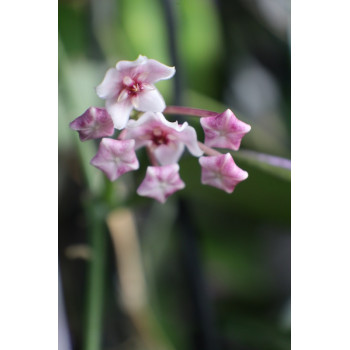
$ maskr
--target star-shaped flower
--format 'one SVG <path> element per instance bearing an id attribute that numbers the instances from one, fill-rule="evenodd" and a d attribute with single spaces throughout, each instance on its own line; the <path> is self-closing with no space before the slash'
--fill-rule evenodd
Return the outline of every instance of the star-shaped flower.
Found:
<path id="1" fill-rule="evenodd" d="M 210 185 L 218 188 L 223 190 L 228 193 L 232 193 L 236 185 L 248 177 L 248 173 L 237 166 L 234 161 L 230 153 L 222 154 L 223 155 L 203 157 L 199 158 L 199 162 L 202 168 L 202 173 L 201 180 L 202 184 Z"/>
<path id="2" fill-rule="evenodd" d="M 123 129 L 128 121 L 131 110 L 134 108 L 140 111 L 150 111 L 159 112 L 163 111 L 165 107 L 165 103 L 163 98 L 153 84 L 158 81 L 171 78 L 175 73 L 175 68 L 166 66 L 155 60 L 139 55 L 136 61 L 120 61 L 116 64 L 116 68 L 110 68 L 107 72 L 101 84 L 96 89 L 97 95 L 101 98 L 106 100 L 106 107 L 112 118 L 116 129 Z"/>
<path id="3" fill-rule="evenodd" d="M 205 144 L 210 147 L 226 148 L 234 150 L 238 150 L 240 146 L 242 138 L 251 130 L 251 126 L 239 120 L 230 109 L 228 109 L 220 114 L 214 117 L 205 117 L 200 119 L 201 124 L 205 133 Z"/>
<path id="4" fill-rule="evenodd" d="M 74 130 L 78 131 L 80 140 L 83 141 L 109 136 L 112 136 L 114 132 L 114 127 L 112 119 L 108 113 L 105 108 L 90 107 L 80 116 L 70 123 L 70 128 Z"/>
<path id="5" fill-rule="evenodd" d="M 182 189 L 186 186 L 179 176 L 179 164 L 169 164 L 171 165 L 159 166 L 148 166 L 145 178 L 138 188 L 137 192 L 140 196 L 144 196 L 156 199 L 157 200 L 162 203 L 165 203 L 166 199 L 172 194 L 177 191 Z"/>
<path id="6" fill-rule="evenodd" d="M 106 138 L 102 138 L 98 151 L 95 157 L 89 162 L 94 166 L 104 172 L 111 181 L 115 180 L 125 173 L 139 168 L 139 163 L 136 156 L 134 148 L 135 144 L 135 140 L 118 140 Z"/>
<path id="7" fill-rule="evenodd" d="M 135 139 L 135 149 L 145 146 L 148 146 L 154 154 L 156 158 L 161 165 L 165 165 L 177 163 L 183 152 L 185 147 L 185 145 L 193 156 L 201 156 L 204 152 L 198 147 L 197 137 L 195 129 L 186 122 L 181 125 L 176 122 L 168 122 L 162 113 L 146 112 L 137 121 L 133 120 L 130 120 L 126 127 L 125 139 Z"/>

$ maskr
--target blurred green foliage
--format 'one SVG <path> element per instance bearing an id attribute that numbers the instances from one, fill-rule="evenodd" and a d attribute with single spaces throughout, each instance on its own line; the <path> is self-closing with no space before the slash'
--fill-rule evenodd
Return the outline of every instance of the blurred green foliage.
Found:
<path id="1" fill-rule="evenodd" d="M 290 205 L 290 171 L 253 160 L 238 152 L 232 154 L 239 166 L 249 172 L 249 178 L 237 187 L 232 196 L 200 183 L 200 168 L 197 160 L 186 155 L 180 160 L 181 176 L 187 187 L 169 199 L 166 205 L 161 205 L 149 199 L 137 197 L 135 190 L 143 178 L 147 160 L 145 154 L 140 152 L 141 168 L 133 174 L 127 174 L 115 183 L 106 185 L 103 174 L 88 164 L 98 148 L 95 142 L 79 142 L 77 135 L 69 129 L 68 124 L 92 105 L 103 106 L 103 101 L 97 98 L 94 89 L 101 81 L 106 69 L 122 59 L 135 60 L 139 53 L 171 65 L 172 59 L 169 49 L 168 24 L 164 11 L 164 3 L 159 0 L 62 0 L 58 2 L 59 14 L 59 118 L 58 123 L 59 137 L 60 201 L 59 256 L 68 315 L 74 350 L 82 349 L 84 335 L 83 306 L 87 291 L 85 282 L 86 266 L 66 256 L 66 248 L 74 244 L 88 242 L 86 222 L 83 215 L 86 198 L 110 197 L 110 203 L 125 202 L 134 212 L 137 220 L 142 255 L 151 311 L 159 327 L 174 349 L 195 349 L 193 335 L 196 331 L 191 311 L 193 305 L 184 271 L 184 262 L 177 205 L 179 198 L 187 203 L 195 231 L 201 264 L 213 313 L 217 349 L 285 350 L 290 348 Z M 252 130 L 242 143 L 242 148 L 290 158 L 290 97 L 289 42 L 287 34 L 272 27 L 259 11 L 258 0 L 252 8 L 244 1 L 177 0 L 172 2 L 176 22 L 177 46 L 182 71 L 185 105 L 218 111 L 231 108 L 239 118 L 251 124 Z M 110 241 L 101 349 L 142 349 L 134 340 L 136 332 L 114 295 L 119 290 Z M 237 100 L 237 75 L 248 57 L 254 57 L 277 89 L 269 106 L 262 104 L 261 115 L 254 115 Z M 157 85 L 168 104 L 172 103 L 174 88 L 171 81 L 163 81 Z M 253 87 L 245 80 L 248 101 L 254 103 Z M 204 137 L 196 118 L 188 122 L 197 128 L 199 140 Z"/>

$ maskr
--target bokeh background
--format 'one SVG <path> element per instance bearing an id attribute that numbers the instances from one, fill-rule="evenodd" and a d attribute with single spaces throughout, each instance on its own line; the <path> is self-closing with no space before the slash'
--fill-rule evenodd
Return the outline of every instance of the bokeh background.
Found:
<path id="1" fill-rule="evenodd" d="M 59 331 L 60 349 L 85 350 L 227 349 L 240 350 L 290 350 L 290 170 L 286 168 L 290 154 L 290 0 L 58 0 L 59 98 L 59 243 L 58 252 L 60 272 Z M 135 60 L 139 54 L 176 66 L 177 71 L 174 79 L 156 83 L 168 105 L 176 104 L 221 112 L 230 107 L 238 118 L 250 124 L 253 130 L 242 141 L 241 151 L 232 153 L 237 165 L 249 172 L 249 178 L 238 186 L 232 195 L 200 183 L 200 169 L 197 159 L 185 154 L 180 161 L 180 174 L 186 185 L 185 189 L 176 193 L 163 205 L 147 198 L 138 197 L 134 192 L 146 173 L 147 157 L 142 151 L 137 154 L 142 165 L 138 171 L 126 174 L 114 183 L 107 182 L 103 174 L 89 164 L 99 145 L 93 141 L 81 143 L 76 133 L 69 129 L 69 123 L 91 106 L 104 106 L 104 101 L 97 98 L 94 88 L 102 81 L 106 70 L 120 60 Z M 203 140 L 203 133 L 196 118 L 186 120 L 197 129 L 198 139 Z M 273 165 L 257 154 L 269 154 L 283 166 Z M 168 116 L 171 121 L 179 118 Z"/>

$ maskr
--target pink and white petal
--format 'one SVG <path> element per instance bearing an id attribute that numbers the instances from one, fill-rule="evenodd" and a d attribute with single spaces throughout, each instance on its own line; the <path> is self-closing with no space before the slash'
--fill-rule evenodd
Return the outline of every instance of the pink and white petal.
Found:
<path id="1" fill-rule="evenodd" d="M 176 131 L 176 132 L 180 132 L 186 128 L 188 124 L 189 123 L 185 122 L 186 123 L 178 125 L 178 121 L 172 122 L 168 121 L 162 113 L 158 112 L 156 113 L 154 113 L 154 120 L 157 120 L 158 123 L 168 128 L 172 129 L 171 132 Z"/>
<path id="2" fill-rule="evenodd" d="M 103 172 L 104 172 L 110 181 L 114 181 L 116 178 L 116 165 L 114 161 L 113 160 L 114 157 L 110 148 L 110 147 L 106 141 L 104 141 L 108 139 L 102 139 L 100 143 L 98 151 L 96 155 L 91 159 L 90 164 L 94 166 Z"/>
<path id="3" fill-rule="evenodd" d="M 140 196 L 148 197 L 156 199 L 157 201 L 161 203 L 165 203 L 167 197 L 165 193 L 165 186 L 161 186 L 160 182 L 157 175 L 158 175 L 158 171 L 157 167 L 148 167 L 147 169 L 146 176 L 136 191 L 136 193 Z"/>
<path id="4" fill-rule="evenodd" d="M 104 78 L 102 82 L 96 87 L 96 92 L 98 96 L 99 97 L 103 99 L 110 99 L 114 98 L 119 95 L 120 92 L 122 87 L 122 77 L 120 73 L 114 68 L 110 68 L 106 73 Z"/>
<path id="5" fill-rule="evenodd" d="M 74 130 L 78 131 L 80 140 L 83 141 L 99 138 L 107 136 L 112 136 L 114 132 L 114 127 L 112 119 L 108 113 L 105 108 L 90 107 L 79 117 L 70 123 L 70 128 Z"/>
<path id="6" fill-rule="evenodd" d="M 138 195 L 153 198 L 157 200 L 162 203 L 166 202 L 166 198 L 164 193 L 164 189 L 160 186 L 159 185 L 159 181 L 157 178 L 157 172 L 155 168 L 156 167 L 148 167 L 147 170 L 145 178 L 136 191 Z"/>
<path id="7" fill-rule="evenodd" d="M 157 122 L 155 119 L 155 113 L 151 112 L 148 112 L 141 115 L 141 117 L 137 120 L 129 120 L 126 126 L 125 131 L 125 139 L 134 139 L 136 143 L 135 144 L 135 148 L 138 149 L 141 147 L 148 145 L 151 141 L 151 136 L 153 129 L 157 126 Z"/>
<path id="8" fill-rule="evenodd" d="M 162 112 L 165 108 L 166 107 L 165 102 L 163 98 L 157 89 L 152 89 L 154 90 L 148 90 L 138 93 L 137 98 L 135 109 L 142 111 Z"/>
<path id="9" fill-rule="evenodd" d="M 114 124 L 114 127 L 119 130 L 123 129 L 126 125 L 129 119 L 131 111 L 133 107 L 129 99 L 123 100 L 125 101 L 118 102 L 114 99 L 115 100 L 107 100 L 106 103 L 106 108 L 112 119 Z"/>
<path id="10" fill-rule="evenodd" d="M 156 158 L 161 165 L 166 165 L 173 164 L 178 162 L 181 156 L 184 151 L 184 144 L 177 142 L 172 142 L 166 145 L 161 145 L 154 149 L 154 154 Z"/>
<path id="11" fill-rule="evenodd" d="M 117 178 L 116 168 L 112 161 L 108 162 L 104 162 L 100 159 L 99 158 L 95 158 L 96 156 L 90 161 L 91 166 L 92 165 L 104 173 L 110 181 L 115 181 Z"/>
<path id="12" fill-rule="evenodd" d="M 144 112 L 137 120 L 130 120 L 127 126 L 127 129 L 136 129 L 142 127 L 146 126 L 144 125 L 149 125 L 152 123 L 157 123 L 159 119 L 159 114 L 162 114 L 160 113 L 148 112 Z"/>
<path id="13" fill-rule="evenodd" d="M 229 178 L 236 184 L 248 178 L 248 173 L 237 166 L 233 159 L 231 154 L 230 153 L 226 153 L 221 164 L 221 173 Z"/>
<path id="14" fill-rule="evenodd" d="M 245 134 L 251 130 L 251 126 L 243 122 L 238 119 L 231 110 L 227 109 L 227 110 L 220 114 L 214 117 L 201 118 L 200 122 L 202 126 L 205 133 L 205 144 L 210 147 L 227 148 L 235 150 L 239 149 L 241 141 Z"/>
<path id="15" fill-rule="evenodd" d="M 171 165 L 151 167 L 153 166 L 148 166 L 145 178 L 137 190 L 137 193 L 142 196 L 150 197 L 155 199 L 162 203 L 164 203 L 169 196 L 175 192 L 185 187 L 185 185 L 181 179 L 179 175 L 179 164 L 171 164 Z"/>
<path id="16" fill-rule="evenodd" d="M 187 122 L 181 125 L 179 125 L 177 121 L 175 122 L 169 122 L 162 113 L 149 111 L 150 112 L 147 112 L 143 113 L 137 121 L 130 120 L 128 127 L 137 128 L 142 127 L 140 126 L 146 127 L 146 126 L 152 129 L 158 126 L 159 126 L 171 129 L 175 131 L 180 132 L 185 128 L 188 126 Z"/>
<path id="17" fill-rule="evenodd" d="M 136 67 L 142 66 L 147 62 L 148 58 L 145 56 L 139 55 L 137 59 L 134 61 L 125 61 L 127 60 L 119 61 L 116 65 L 117 72 L 118 71 L 123 73 L 123 77 L 125 75 L 129 75 L 133 76 L 132 71 L 134 71 Z"/>
<path id="18" fill-rule="evenodd" d="M 178 133 L 178 140 L 186 145 L 191 154 L 198 157 L 204 154 L 203 153 L 203 152 L 199 147 L 197 139 L 197 135 L 195 129 L 192 127 L 187 125 L 187 121 L 182 126 L 186 125 L 181 132 Z"/>
<path id="19" fill-rule="evenodd" d="M 241 143 L 242 139 L 245 135 L 247 133 L 231 133 L 227 135 L 226 142 L 227 142 L 229 143 L 229 147 L 225 147 L 236 151 L 239 150 Z M 213 147 L 218 147 L 216 146 L 215 146 Z M 224 146 L 223 148 L 225 148 Z"/>
<path id="20" fill-rule="evenodd" d="M 174 76 L 175 72 L 175 67 L 171 67 L 163 64 L 153 59 L 148 59 L 147 61 L 142 67 L 143 72 L 140 73 L 143 74 L 144 72 L 144 81 L 148 83 L 153 83 L 161 80 L 165 80 L 170 78 Z"/>
<path id="21" fill-rule="evenodd" d="M 237 148 L 237 144 L 236 139 L 232 140 L 234 139 L 228 134 L 220 135 L 219 131 L 214 133 L 212 130 L 208 130 L 210 131 L 205 131 L 205 142 L 204 142 L 208 147 L 225 148 L 231 149 L 234 150 L 238 150 Z M 239 141 L 238 148 L 239 148 L 240 143 Z"/>
<path id="22" fill-rule="evenodd" d="M 223 190 L 228 193 L 232 193 L 234 190 L 237 184 L 244 180 L 248 177 L 248 173 L 237 166 L 234 161 L 231 155 L 228 153 L 217 156 L 203 157 L 199 158 L 199 162 L 202 168 L 201 182 L 204 184 L 219 188 Z"/>
<path id="23" fill-rule="evenodd" d="M 111 181 L 115 180 L 125 173 L 139 168 L 139 163 L 136 156 L 134 148 L 135 143 L 134 140 L 119 140 L 104 138 L 101 142 L 97 153 L 90 163 L 91 164 L 105 173 L 105 174 Z"/>

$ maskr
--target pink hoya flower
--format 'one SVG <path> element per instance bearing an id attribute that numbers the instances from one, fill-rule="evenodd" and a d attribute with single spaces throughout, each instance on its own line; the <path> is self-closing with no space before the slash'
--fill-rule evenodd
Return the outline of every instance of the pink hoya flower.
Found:
<path id="1" fill-rule="evenodd" d="M 206 117 L 199 119 L 205 133 L 205 144 L 210 147 L 226 148 L 234 150 L 238 150 L 240 146 L 242 138 L 251 130 L 251 126 L 239 120 L 230 109 L 228 109 L 220 114 L 214 117 Z"/>
<path id="2" fill-rule="evenodd" d="M 70 123 L 70 128 L 74 130 L 78 131 L 80 140 L 83 141 L 109 136 L 112 136 L 114 132 L 114 127 L 112 119 L 108 113 L 105 108 L 90 107 L 80 116 Z"/>
<path id="3" fill-rule="evenodd" d="M 150 197 L 155 199 L 162 203 L 164 203 L 169 196 L 175 192 L 184 188 L 185 186 L 179 175 L 179 164 L 169 164 L 171 165 L 159 166 L 148 166 L 145 178 L 138 188 L 137 193 L 142 196 Z"/>
<path id="4" fill-rule="evenodd" d="M 216 156 L 200 157 L 199 162 L 202 168 L 202 173 L 201 180 L 202 184 L 210 185 L 216 187 L 225 191 L 228 193 L 232 193 L 236 185 L 240 182 L 244 180 L 248 177 L 248 173 L 237 166 L 234 161 L 230 153 L 220 155 Z"/>
<path id="5" fill-rule="evenodd" d="M 89 162 L 94 166 L 104 172 L 111 181 L 115 180 L 125 173 L 139 168 L 139 164 L 134 150 L 135 142 L 134 140 L 118 140 L 106 138 L 102 138 L 98 151 L 95 157 Z"/>
<path id="6" fill-rule="evenodd" d="M 148 146 L 154 154 L 156 159 L 161 165 L 165 165 L 177 163 L 183 152 L 186 145 L 191 154 L 198 157 L 202 155 L 203 151 L 199 148 L 195 129 L 186 122 L 181 125 L 176 122 L 168 122 L 162 113 L 146 112 L 137 121 L 133 120 L 130 120 L 126 127 L 125 132 L 126 130 L 125 139 L 135 139 L 135 149 L 145 146 Z"/>
<path id="7" fill-rule="evenodd" d="M 97 86 L 96 91 L 99 97 L 106 100 L 106 107 L 112 118 L 116 129 L 123 129 L 128 121 L 131 110 L 134 108 L 140 111 L 150 111 L 159 112 L 163 111 L 165 107 L 165 103 L 163 98 L 157 89 L 152 84 L 158 81 L 171 78 L 175 73 L 175 68 L 166 66 L 155 60 L 139 55 L 136 61 L 120 61 L 116 64 L 116 68 L 110 68 L 107 72 L 101 84 Z"/>

